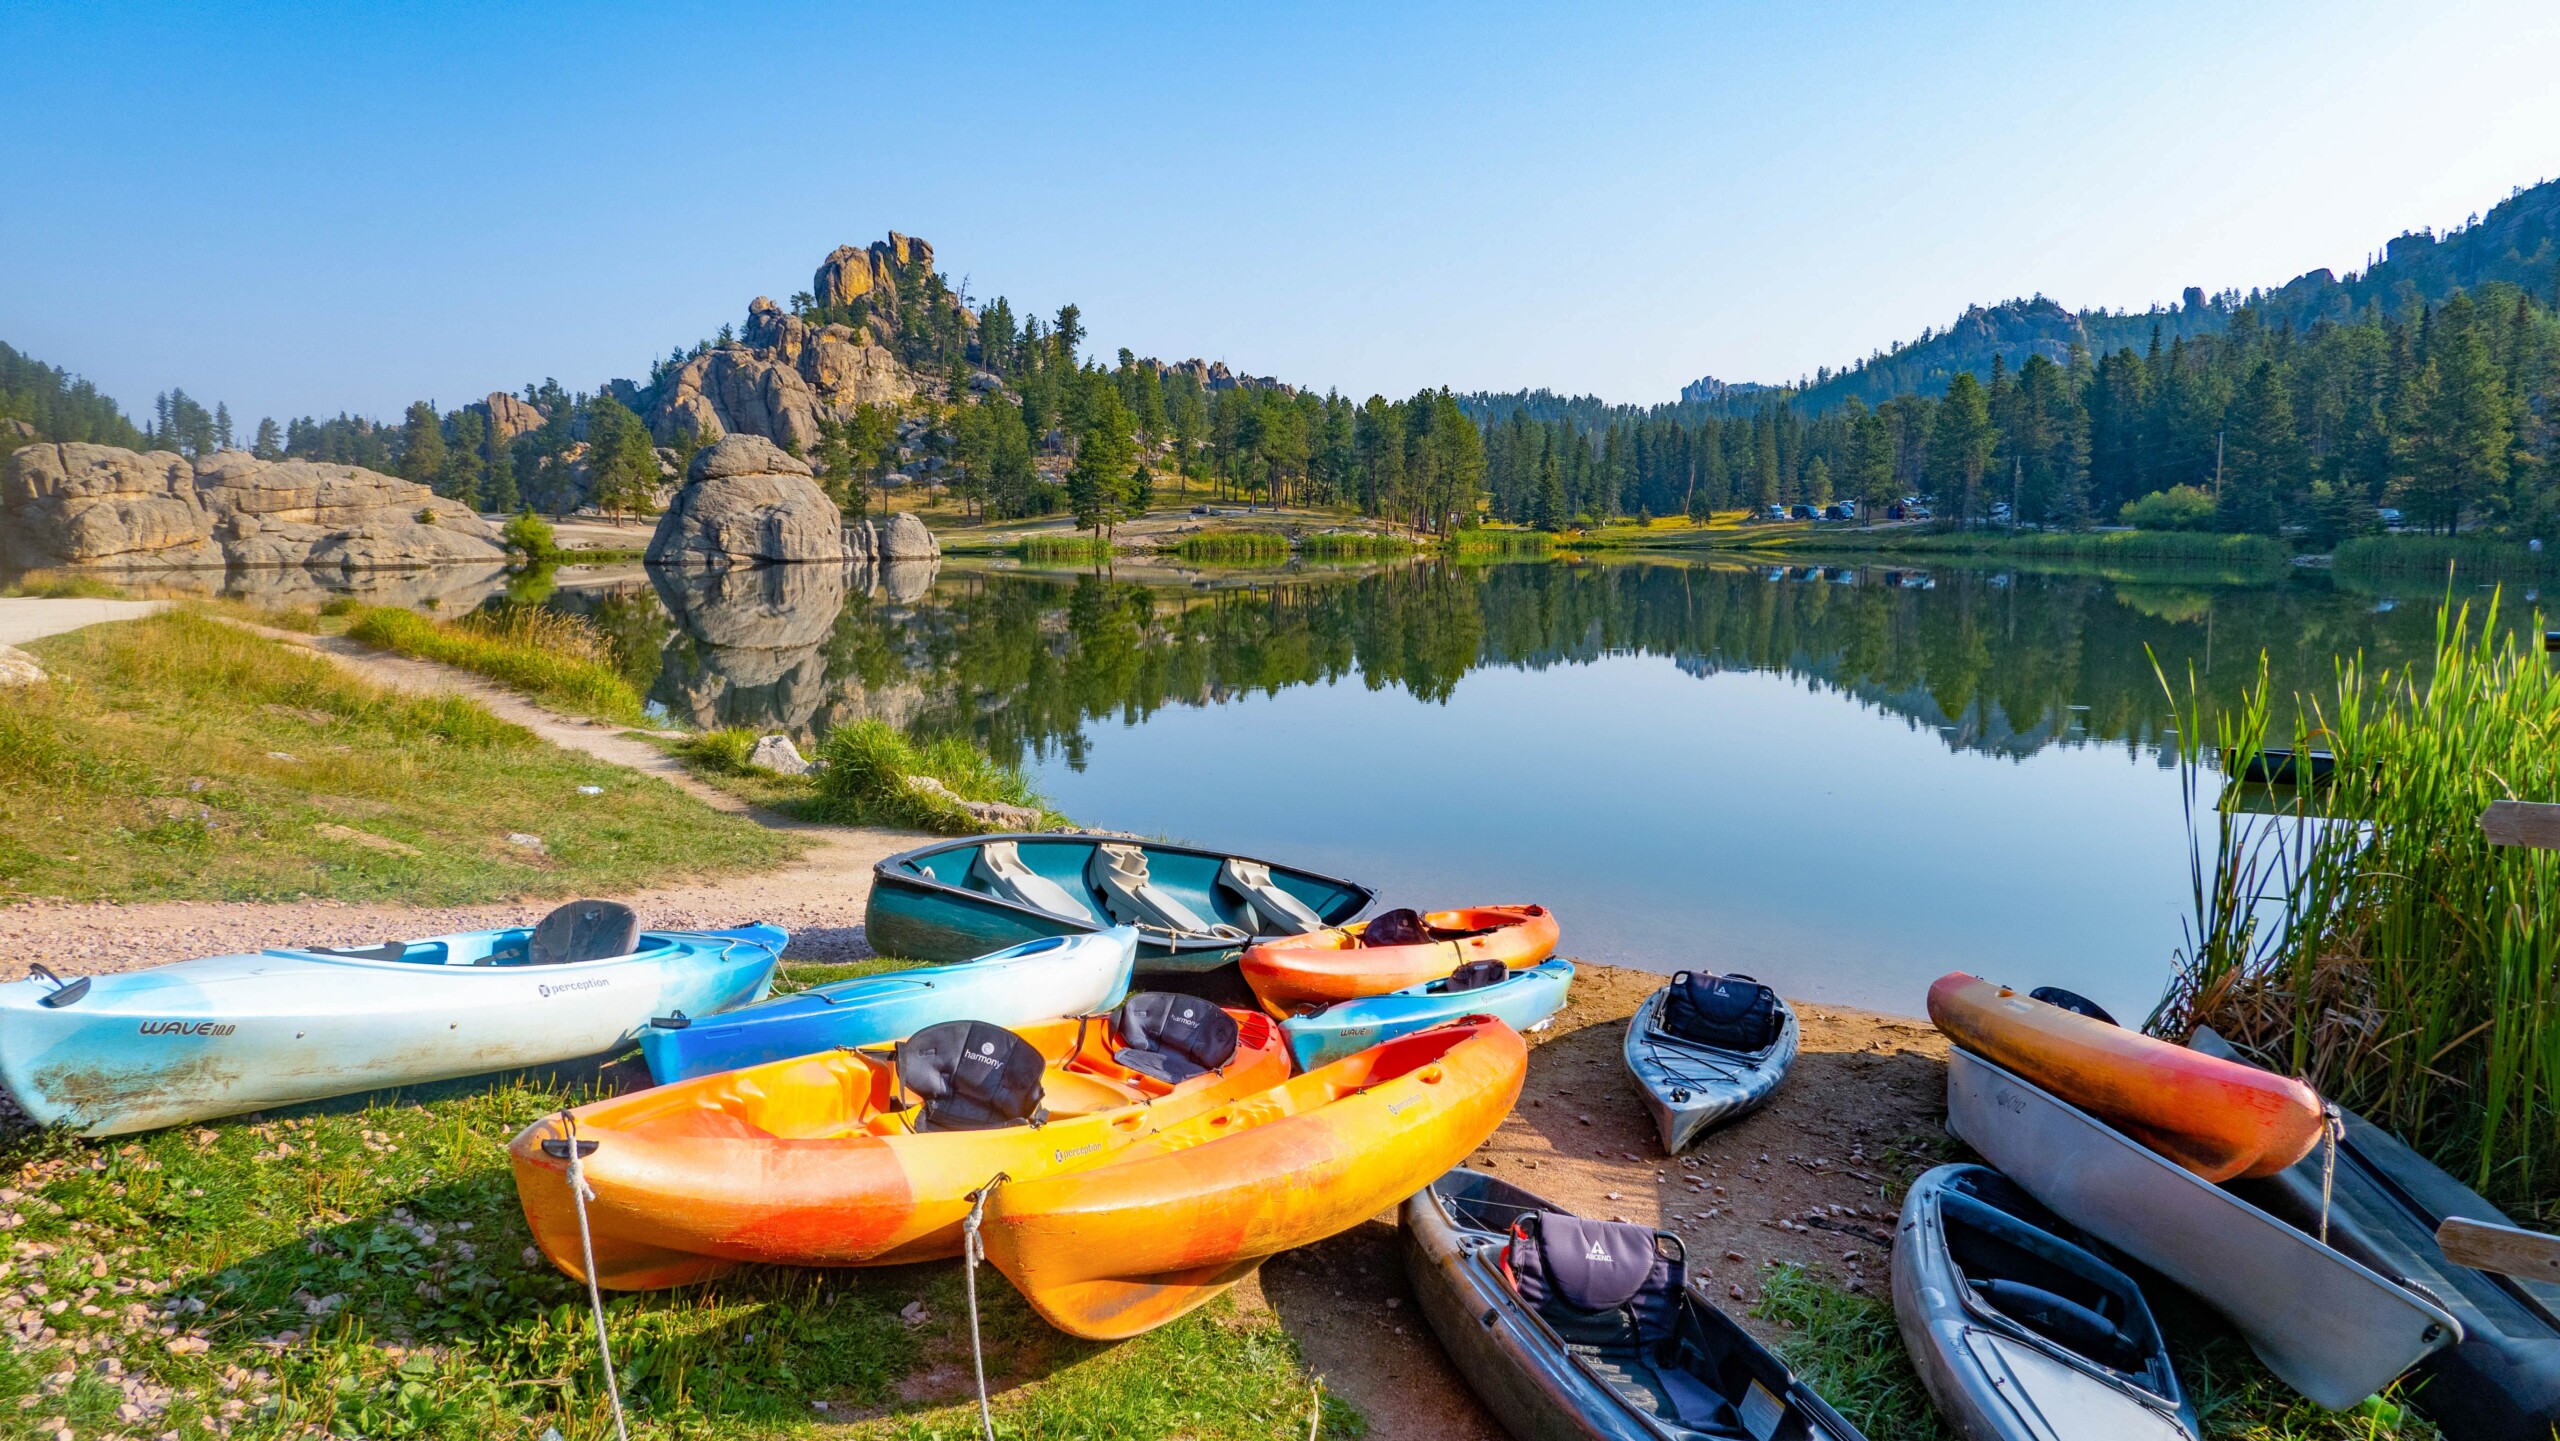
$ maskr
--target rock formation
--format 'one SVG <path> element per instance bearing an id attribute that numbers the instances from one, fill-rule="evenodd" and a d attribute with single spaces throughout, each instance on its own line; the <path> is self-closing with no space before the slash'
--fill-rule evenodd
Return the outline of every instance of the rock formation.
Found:
<path id="1" fill-rule="evenodd" d="M 351 570 L 504 559 L 497 532 L 464 505 L 439 498 L 424 486 L 361 468 L 302 461 L 262 461 L 244 451 L 222 451 L 190 461 L 173 452 L 140 453 L 103 445 L 68 443 L 25 446 L 10 455 L 0 477 L 0 562 L 22 566 L 104 566 L 131 569 L 309 566 Z"/>
<path id="2" fill-rule="evenodd" d="M 854 559 L 887 563 L 939 559 L 941 554 L 938 542 L 929 529 L 911 513 L 899 513 L 884 521 L 867 519 L 850 524 L 845 529 L 846 552 Z"/>
<path id="3" fill-rule="evenodd" d="M 910 265 L 929 272 L 934 259 L 930 243 L 892 231 L 886 241 L 876 241 L 862 251 L 848 245 L 838 247 L 820 264 L 813 281 L 812 293 L 822 305 L 846 306 L 863 299 L 884 299 L 893 307 L 897 293 L 897 271 Z"/>
<path id="4" fill-rule="evenodd" d="M 796 562 L 838 561 L 850 558 L 839 509 L 811 478 L 811 468 L 767 439 L 751 435 L 730 435 L 695 456 L 687 481 L 659 521 L 646 554 L 651 565 L 722 568 Z"/>
<path id="5" fill-rule="evenodd" d="M 467 408 L 480 411 L 493 432 L 503 440 L 511 441 L 521 435 L 540 428 L 545 418 L 540 410 L 528 402 L 505 392 L 494 392 Z"/>

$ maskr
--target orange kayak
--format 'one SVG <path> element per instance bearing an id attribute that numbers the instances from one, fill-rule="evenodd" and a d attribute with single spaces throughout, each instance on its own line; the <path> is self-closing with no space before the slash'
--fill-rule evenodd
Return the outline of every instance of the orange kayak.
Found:
<path id="1" fill-rule="evenodd" d="M 1079 1337 L 1116 1340 L 1150 1330 L 1199 1307 L 1255 1270 L 1267 1256 L 1339 1233 L 1398 1204 L 1479 1148 L 1509 1114 L 1526 1076 L 1526 1044 L 1506 1023 L 1481 1015 L 1393 1040 L 1314 1070 L 1265 1092 L 1215 1108 L 1121 1149 L 1105 1165 L 1043 1178 L 1007 1181 L 990 1197 L 982 1237 L 988 1255 L 1047 1321 Z"/>
<path id="2" fill-rule="evenodd" d="M 833 1266 L 904 1262 L 958 1254 L 969 1194 L 1000 1172 L 1025 1180 L 1091 1166 L 1166 1127 L 1286 1080 L 1291 1066 L 1279 1028 L 1259 1013 L 1228 1011 L 1238 1026 L 1238 1046 L 1225 1065 L 1171 1085 L 1114 1060 L 1121 1041 L 1108 1017 L 1061 1020 L 1014 1028 L 1039 1054 L 1044 1123 L 919 1132 L 914 1106 L 886 1053 L 841 1050 L 718 1073 L 575 1108 L 577 1139 L 597 1144 L 582 1164 L 595 1198 L 587 1206 L 600 1285 L 640 1290 L 709 1279 L 746 1262 Z M 583 1280 L 577 1223 L 567 1185 L 566 1159 L 543 1146 L 568 1134 L 557 1114 L 528 1127 L 509 1146 L 521 1202 L 538 1245 L 557 1267 Z"/>
<path id="3" fill-rule="evenodd" d="M 1516 970 L 1537 965 L 1553 954 L 1561 934 L 1552 912 L 1538 905 L 1501 905 L 1427 913 L 1420 918 L 1431 939 L 1417 944 L 1373 945 L 1366 942 L 1367 923 L 1260 941 L 1242 952 L 1241 966 L 1245 979 L 1270 1014 L 1284 1020 L 1301 1008 L 1381 995 L 1445 977 L 1465 963 L 1491 959 Z"/>
<path id="4" fill-rule="evenodd" d="M 2101 1119 L 2176 1163 L 2212 1182 L 2270 1176 L 2300 1161 L 2320 1139 L 2325 1113 L 2320 1096 L 2303 1082 L 2173 1045 L 1957 972 L 1941 977 L 1928 992 L 1928 1012 L 1939 1029 L 1957 1043 Z"/>

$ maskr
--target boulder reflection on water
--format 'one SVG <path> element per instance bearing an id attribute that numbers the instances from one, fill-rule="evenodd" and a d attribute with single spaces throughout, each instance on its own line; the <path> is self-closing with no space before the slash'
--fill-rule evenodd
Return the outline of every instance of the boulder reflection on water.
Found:
<path id="1" fill-rule="evenodd" d="M 828 643 L 849 602 L 910 605 L 930 594 L 939 564 L 934 562 L 787 564 L 721 571 L 652 567 L 648 580 L 675 625 L 651 697 L 685 723 L 703 729 L 737 726 L 807 736 L 831 730 L 852 697 L 842 683 L 830 684 Z"/>

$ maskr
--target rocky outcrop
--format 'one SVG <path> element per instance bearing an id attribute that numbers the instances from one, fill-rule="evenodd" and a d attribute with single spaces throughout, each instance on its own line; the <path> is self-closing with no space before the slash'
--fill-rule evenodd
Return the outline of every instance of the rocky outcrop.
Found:
<path id="1" fill-rule="evenodd" d="M 733 434 L 757 435 L 809 449 L 817 443 L 821 421 L 849 419 L 860 404 L 901 404 L 928 386 L 887 348 L 897 333 L 900 276 L 930 273 L 933 249 L 921 240 L 896 234 L 865 249 L 841 246 L 818 269 L 811 292 L 822 307 L 843 312 L 859 304 L 863 323 L 814 325 L 762 296 L 754 301 L 737 343 L 706 351 L 687 360 L 658 384 L 647 418 L 654 437 L 670 445 L 686 430 L 705 442 Z"/>
<path id="2" fill-rule="evenodd" d="M 884 521 L 867 519 L 850 524 L 845 529 L 845 547 L 850 557 L 863 561 L 888 562 L 939 560 L 941 553 L 937 540 L 926 526 L 911 513 L 899 513 Z"/>
<path id="3" fill-rule="evenodd" d="M 301 461 L 263 461 L 243 451 L 219 452 L 190 461 L 172 452 L 139 453 L 108 446 L 72 443 L 27 446 L 13 453 L 0 473 L 0 560 L 20 566 L 104 566 L 131 569 L 300 566 L 355 570 L 503 560 L 505 552 L 494 529 L 465 507 L 439 498 L 424 486 L 361 468 Z"/>
<path id="4" fill-rule="evenodd" d="M 685 484 L 659 521 L 646 555 L 652 565 L 720 568 L 849 559 L 840 510 L 811 477 L 811 467 L 767 440 L 753 435 L 730 435 L 696 456 Z"/>
<path id="5" fill-rule="evenodd" d="M 541 411 L 528 402 L 506 392 L 494 392 L 467 408 L 479 411 L 493 432 L 502 439 L 510 441 L 543 425 L 545 418 Z"/>

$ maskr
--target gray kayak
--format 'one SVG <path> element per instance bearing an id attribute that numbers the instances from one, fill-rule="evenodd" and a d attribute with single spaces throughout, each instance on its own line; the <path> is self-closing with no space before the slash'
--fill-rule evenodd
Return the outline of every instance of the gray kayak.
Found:
<path id="1" fill-rule="evenodd" d="M 2137 1283 L 2095 1252 L 2077 1232 L 2000 1174 L 1985 1167 L 1949 1164 L 1916 1179 L 1905 1200 L 1892 1257 L 1893 1296 L 1900 1334 L 1922 1380 L 1939 1412 L 1965 1441 L 2199 1441 L 2200 1424 L 2184 1397 L 2162 1337 Z"/>
<path id="2" fill-rule="evenodd" d="M 1949 1056 L 1949 1130 L 2060 1217 L 2194 1294 L 2232 1323 L 2274 1374 L 2319 1405 L 2338 1411 L 2355 1406 L 2431 1353 L 2462 1341 L 2462 1325 L 2446 1310 L 2238 1197 L 2204 1180 L 2011 1072 L 1958 1047 Z"/>
<path id="3" fill-rule="evenodd" d="M 1754 1111 L 1769 1100 L 1797 1057 L 1800 1043 L 1799 1022 L 1791 1006 L 1781 997 L 1777 1002 L 1784 1019 L 1777 1039 L 1763 1051 L 1748 1052 L 1719 1048 L 1670 1036 L 1659 1029 L 1658 1018 L 1669 987 L 1651 994 L 1631 1016 L 1622 1050 L 1666 1151 L 1676 1155 L 1707 1130 Z"/>
<path id="4" fill-rule="evenodd" d="M 1457 1369 L 1517 1441 L 1864 1441 L 1858 1431 L 1712 1302 L 1693 1281 L 1680 1283 L 1674 1325 L 1668 1336 L 1642 1343 L 1586 1333 L 1587 1318 L 1569 1312 L 1554 1321 L 1526 1301 L 1504 1273 L 1512 1226 L 1523 1216 L 1559 1214 L 1542 1198 L 1480 1172 L 1460 1167 L 1405 1202 L 1402 1212 L 1405 1263 L 1422 1312 Z M 1660 1239 L 1676 1256 L 1678 1242 L 1666 1236 Z"/>

